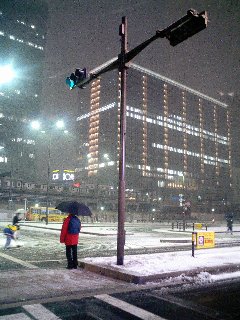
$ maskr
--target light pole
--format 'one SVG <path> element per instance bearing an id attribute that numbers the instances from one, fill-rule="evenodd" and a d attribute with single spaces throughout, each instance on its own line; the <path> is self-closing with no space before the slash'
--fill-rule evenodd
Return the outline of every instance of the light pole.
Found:
<path id="1" fill-rule="evenodd" d="M 94 72 L 86 74 L 86 69 L 76 69 L 75 74 L 73 73 L 65 80 L 71 90 L 77 87 L 83 89 L 88 84 L 102 74 L 115 69 L 118 69 L 121 75 L 121 90 L 120 113 L 120 143 L 119 166 L 119 177 L 118 200 L 118 225 L 117 248 L 117 265 L 123 265 L 124 261 L 124 255 L 125 233 L 124 227 L 125 217 L 125 158 L 126 122 L 126 92 L 127 64 L 145 48 L 159 38 L 167 38 L 172 46 L 175 46 L 204 29 L 206 28 L 208 19 L 206 11 L 199 13 L 192 9 L 188 10 L 186 15 L 163 30 L 157 30 L 156 34 L 130 51 L 127 50 L 127 21 L 126 17 L 122 17 L 122 23 L 119 28 L 121 39 L 121 52 L 117 58 L 112 60 L 109 64 L 105 65 L 101 68 L 96 68 Z"/>
<path id="2" fill-rule="evenodd" d="M 47 126 L 47 127 L 45 130 L 41 130 L 41 133 L 44 134 L 48 133 L 47 138 L 48 138 L 47 149 L 47 176 L 46 195 L 46 225 L 48 224 L 49 216 L 49 204 L 50 206 L 49 199 L 49 188 L 50 180 L 51 160 L 51 155 L 52 135 L 53 131 L 56 127 L 58 129 L 62 129 L 62 131 L 65 127 L 64 121 L 62 120 L 58 120 L 55 124 L 51 126 Z M 39 130 L 41 129 L 41 123 L 38 121 L 33 121 L 31 124 L 32 129 Z M 67 130 L 64 130 L 64 133 L 67 133 Z"/>

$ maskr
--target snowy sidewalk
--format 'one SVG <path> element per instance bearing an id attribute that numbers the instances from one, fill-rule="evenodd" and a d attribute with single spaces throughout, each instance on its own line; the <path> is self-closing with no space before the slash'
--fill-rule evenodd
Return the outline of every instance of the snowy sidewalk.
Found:
<path id="1" fill-rule="evenodd" d="M 123 266 L 116 266 L 116 256 L 110 257 L 86 258 L 80 262 L 84 269 L 68 270 L 60 268 L 56 269 L 45 269 L 35 268 L 26 265 L 26 269 L 0 272 L 0 310 L 8 307 L 31 303 L 40 303 L 54 301 L 57 299 L 74 299 L 99 294 L 103 294 L 136 289 L 136 285 L 144 285 L 144 287 L 150 287 L 160 281 L 171 284 L 192 282 L 201 284 L 218 281 L 228 278 L 240 278 L 240 247 L 219 248 L 197 250 L 195 257 L 191 257 L 191 251 L 183 251 L 172 253 L 163 253 L 143 255 L 131 255 L 125 256 Z"/>
<path id="2" fill-rule="evenodd" d="M 107 257 L 86 258 L 80 261 L 82 269 L 74 270 L 66 270 L 61 268 L 55 269 L 41 269 L 33 265 L 25 263 L 23 270 L 3 271 L 0 274 L 0 306 L 5 306 L 17 302 L 21 304 L 34 299 L 41 301 L 49 301 L 53 298 L 66 296 L 69 297 L 84 296 L 96 294 L 113 292 L 116 290 L 125 290 L 133 288 L 138 284 L 151 285 L 160 281 L 169 281 L 173 283 L 176 281 L 211 282 L 226 278 L 240 277 L 240 246 L 230 247 L 196 250 L 193 258 L 191 250 L 137 255 L 124 255 L 124 266 L 117 266 L 117 256 Z M 0 259 L 14 259 L 11 254 L 11 251 L 0 252 Z M 59 224 L 50 231 L 59 233 L 61 225 Z M 98 229 L 106 232 L 106 227 L 99 226 L 95 231 Z M 142 243 L 147 243 L 147 238 L 142 237 Z M 16 261 L 14 262 L 23 264 L 24 261 Z M 239 232 L 233 236 L 238 238 Z M 231 242 L 232 236 L 228 236 Z M 111 231 L 111 226 L 108 231 Z"/>
<path id="3" fill-rule="evenodd" d="M 240 278 L 240 246 L 208 249 L 200 249 L 195 251 L 195 257 L 192 257 L 191 249 L 188 244 L 190 250 L 149 254 L 129 255 L 124 255 L 124 266 L 117 265 L 117 257 L 89 257 L 79 261 L 81 268 L 69 270 L 63 268 L 47 269 L 41 269 L 32 262 L 25 261 L 18 257 L 14 257 L 14 251 L 0 251 L 0 261 L 8 260 L 21 265 L 21 269 L 9 270 L 0 272 L 0 309 L 14 308 L 28 304 L 37 304 L 47 302 L 63 301 L 103 294 L 110 294 L 118 292 L 125 292 L 139 289 L 173 285 L 181 283 L 187 284 L 191 283 L 200 284 L 208 283 L 226 279 Z M 168 225 L 165 229 L 155 225 L 151 234 L 141 233 L 129 230 L 126 243 L 130 248 L 135 247 L 137 242 L 142 246 L 173 246 L 177 247 L 177 243 L 160 242 L 161 238 L 168 240 L 191 238 L 191 232 L 181 232 L 170 230 Z M 116 235 L 116 226 L 89 226 L 83 226 L 88 232 L 107 234 Z M 226 226 L 215 227 L 213 231 L 224 232 L 218 235 L 223 236 L 228 245 L 239 239 L 239 226 L 235 225 L 235 235 L 226 235 Z M 36 224 L 35 228 L 38 227 L 39 232 L 48 232 L 59 234 L 62 224 L 49 224 L 48 226 Z M 35 227 L 26 224 L 25 228 L 29 230 Z M 84 235 L 90 239 L 97 236 Z M 2 235 L 2 241 L 6 240 Z"/>
<path id="4" fill-rule="evenodd" d="M 91 271 L 129 282 L 138 283 L 145 283 L 149 281 L 157 281 L 161 279 L 185 275 L 193 276 L 205 272 L 209 272 L 209 274 L 228 273 L 237 272 L 234 276 L 240 277 L 240 246 L 234 247 L 217 248 L 196 250 L 193 258 L 191 250 L 187 251 L 169 252 L 152 254 L 132 255 L 128 255 L 124 257 L 124 265 L 120 266 L 116 264 L 117 257 L 106 257 L 86 258 L 80 261 L 81 267 L 89 271 Z"/>

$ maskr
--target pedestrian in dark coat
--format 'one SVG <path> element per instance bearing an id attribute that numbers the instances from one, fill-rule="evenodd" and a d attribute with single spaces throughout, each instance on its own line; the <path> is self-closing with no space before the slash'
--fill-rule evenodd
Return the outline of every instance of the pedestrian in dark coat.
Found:
<path id="1" fill-rule="evenodd" d="M 17 231 L 15 233 L 15 239 L 18 239 L 19 235 L 20 225 L 19 226 L 19 221 L 21 221 L 20 217 L 18 216 L 20 215 L 19 212 L 16 212 L 13 218 L 13 222 L 12 224 L 17 227 Z"/>
<path id="2" fill-rule="evenodd" d="M 227 222 L 227 232 L 230 232 L 232 235 L 233 231 L 233 216 L 232 215 L 228 215 L 226 218 Z"/>
<path id="3" fill-rule="evenodd" d="M 16 212 L 13 218 L 13 225 L 17 225 L 18 226 L 19 221 L 21 221 L 20 217 L 19 219 L 19 214 L 20 213 Z"/>
<path id="4" fill-rule="evenodd" d="M 66 254 L 68 265 L 67 264 L 67 269 L 77 269 L 78 264 L 77 255 L 77 247 L 79 238 L 79 234 L 81 229 L 81 223 L 79 219 L 76 215 L 72 214 L 69 214 L 67 218 L 64 220 L 61 231 L 60 238 L 60 243 L 64 243 L 66 247 Z"/>
<path id="5" fill-rule="evenodd" d="M 230 208 L 229 207 L 225 215 L 225 216 L 227 223 L 227 232 L 231 232 L 229 233 L 233 234 L 233 218 L 234 214 L 232 209 Z"/>

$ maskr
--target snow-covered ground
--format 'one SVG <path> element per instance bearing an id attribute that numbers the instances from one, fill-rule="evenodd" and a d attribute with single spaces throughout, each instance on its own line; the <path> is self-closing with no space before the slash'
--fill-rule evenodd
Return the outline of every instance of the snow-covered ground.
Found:
<path id="1" fill-rule="evenodd" d="M 116 257 L 107 257 L 85 258 L 84 261 L 90 263 L 103 266 L 108 266 L 128 272 L 132 272 L 143 275 L 150 275 L 167 273 L 179 271 L 188 271 L 194 269 L 208 267 L 220 267 L 236 264 L 240 266 L 240 247 L 228 247 L 224 248 L 217 248 L 196 250 L 193 258 L 191 250 L 186 251 L 170 252 L 152 254 L 132 255 L 125 255 L 124 260 L 124 265 L 120 266 L 116 265 Z"/>
<path id="2" fill-rule="evenodd" d="M 240 246 L 234 247 L 216 248 L 196 250 L 193 258 L 191 250 L 159 253 L 152 254 L 130 255 L 124 255 L 124 265 L 121 266 L 117 265 L 117 256 L 107 257 L 86 258 L 82 261 L 100 266 L 113 268 L 120 271 L 128 273 L 133 273 L 137 275 L 151 275 L 178 272 L 182 274 L 194 269 L 201 268 L 215 268 L 234 265 L 240 265 Z M 126 244 L 125 248 L 172 246 L 178 246 L 173 242 L 169 242 L 160 243 L 159 238 L 161 232 L 161 238 L 166 233 L 171 233 L 171 240 L 179 239 L 179 235 L 183 239 L 191 237 L 190 231 L 185 232 L 180 235 L 178 231 L 172 231 L 168 228 L 164 229 L 160 228 L 156 228 L 152 237 L 151 233 L 129 232 L 126 237 Z M 101 234 L 109 234 L 116 235 L 116 227 L 92 226 L 83 226 L 83 230 L 90 232 Z M 206 272 L 199 272 L 200 280 L 213 281 L 219 278 L 236 277 L 240 277 L 240 272 L 221 275 L 212 275 Z M 220 227 L 214 227 L 214 231 L 223 232 L 224 239 L 229 241 L 240 239 L 240 226 L 235 226 L 234 230 L 237 231 L 233 235 L 227 234 L 225 226 Z M 60 233 L 61 224 L 52 224 L 48 226 L 42 224 L 42 229 L 36 228 L 37 232 L 51 232 Z M 0 246 L 3 246 L 5 240 L 3 235 L 0 236 Z M 20 245 L 25 245 L 19 240 L 15 243 L 13 240 L 13 246 Z M 46 230 L 50 227 L 55 230 Z M 155 235 L 159 232 L 159 237 Z M 138 240 L 134 241 L 137 236 Z M 80 237 L 84 237 L 83 233 Z M 25 227 L 29 229 L 31 227 Z"/>

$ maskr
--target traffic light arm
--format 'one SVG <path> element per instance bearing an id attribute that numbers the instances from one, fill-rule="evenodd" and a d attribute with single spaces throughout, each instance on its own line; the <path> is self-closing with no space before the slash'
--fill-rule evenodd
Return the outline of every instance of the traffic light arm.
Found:
<path id="1" fill-rule="evenodd" d="M 118 68 L 119 62 L 118 58 L 116 58 L 116 59 L 112 61 L 107 65 L 100 69 L 98 68 L 96 72 L 90 72 L 88 76 L 84 79 L 78 82 L 75 87 L 71 88 L 73 89 L 77 87 L 81 88 L 81 89 L 85 88 L 85 86 L 98 77 L 102 74 L 107 72 Z"/>
<path id="2" fill-rule="evenodd" d="M 106 66 L 98 71 L 93 73 L 89 73 L 89 76 L 85 79 L 77 83 L 75 87 L 71 89 L 73 89 L 76 87 L 83 88 L 92 81 L 101 75 L 109 71 L 111 71 L 120 67 L 121 63 L 121 53 L 116 59 Z M 130 51 L 125 54 L 125 58 L 124 59 L 125 63 L 129 62 L 145 48 L 152 42 L 158 38 L 159 38 L 159 34 L 156 34 Z"/>
<path id="3" fill-rule="evenodd" d="M 208 18 L 206 10 L 200 13 L 192 9 L 188 10 L 186 15 L 166 28 L 162 30 L 157 30 L 155 35 L 150 38 L 133 49 L 129 51 L 124 54 L 122 53 L 108 64 L 103 66 L 100 70 L 98 67 L 97 72 L 90 72 L 88 76 L 84 79 L 79 81 L 72 87 L 69 89 L 73 89 L 76 87 L 83 88 L 92 81 L 101 75 L 109 71 L 122 68 L 122 65 L 128 63 L 144 49 L 150 44 L 154 41 L 159 38 L 166 38 L 170 41 L 170 45 L 174 46 L 182 42 L 188 38 L 199 32 L 207 27 Z"/>
<path id="4" fill-rule="evenodd" d="M 77 85 L 70 89 L 72 90 L 77 87 L 81 88 L 81 89 L 85 88 L 85 86 L 98 77 L 103 74 L 109 71 L 111 71 L 120 67 L 121 61 L 121 55 L 119 55 L 116 59 L 110 62 L 110 64 L 106 65 L 101 69 L 96 72 L 91 73 L 90 71 L 89 75 L 86 78 L 75 84 Z M 158 38 L 160 38 L 159 37 L 158 33 L 152 37 L 144 42 L 125 54 L 125 60 L 124 58 L 125 63 L 129 62 L 139 53 L 145 48 L 152 42 Z"/>
<path id="5" fill-rule="evenodd" d="M 186 15 L 166 28 L 162 30 L 157 30 L 155 35 L 150 38 L 136 47 L 125 54 L 125 62 L 128 63 L 138 54 L 152 42 L 159 38 L 167 38 L 170 42 L 171 45 L 173 45 L 171 42 L 172 36 L 174 36 L 178 33 L 182 33 L 182 37 L 179 42 L 174 44 L 175 45 L 183 41 L 189 37 L 206 28 L 208 19 L 206 11 L 199 13 L 195 10 L 192 9 L 188 10 Z"/>

